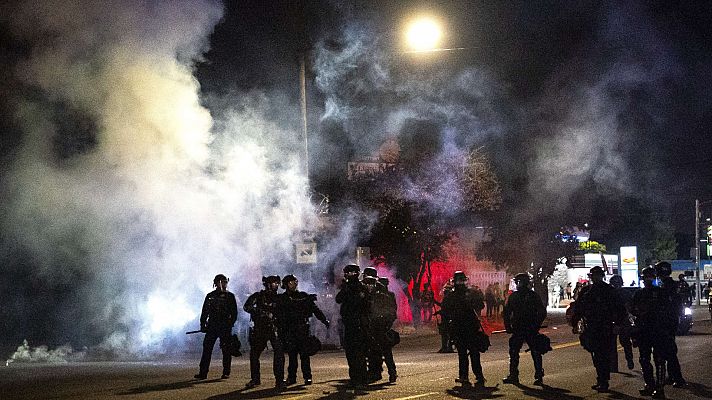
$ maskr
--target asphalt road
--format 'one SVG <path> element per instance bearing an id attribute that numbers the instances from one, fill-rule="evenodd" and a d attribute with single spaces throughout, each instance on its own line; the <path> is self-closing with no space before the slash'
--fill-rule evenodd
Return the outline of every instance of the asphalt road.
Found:
<path id="1" fill-rule="evenodd" d="M 554 350 L 544 356 L 545 388 L 533 386 L 533 370 L 530 355 L 523 353 L 520 368 L 521 385 L 504 385 L 501 381 L 508 373 L 507 334 L 493 334 L 491 349 L 481 357 L 487 383 L 484 388 L 465 389 L 454 382 L 457 372 L 457 354 L 438 354 L 439 337 L 426 330 L 404 338 L 394 351 L 399 377 L 397 384 L 388 384 L 385 380 L 369 386 L 366 391 L 356 392 L 346 387 L 347 367 L 342 351 L 322 352 L 312 358 L 314 384 L 310 386 L 297 385 L 280 394 L 274 391 L 271 375 L 271 353 L 262 357 L 262 385 L 248 391 L 243 387 L 249 379 L 248 359 L 244 356 L 234 359 L 232 377 L 226 380 L 220 380 L 220 362 L 216 352 L 208 379 L 203 381 L 191 380 L 196 372 L 199 354 L 191 355 L 185 359 L 159 362 L 81 362 L 61 364 L 13 364 L 0 368 L 0 399 L 207 399 L 212 400 L 273 398 L 294 399 L 345 399 L 364 398 L 387 399 L 438 399 L 442 398 L 509 399 L 533 398 L 562 400 L 592 398 L 631 399 L 640 398 L 637 391 L 642 385 L 642 377 L 636 359 L 636 369 L 628 371 L 621 351 L 619 361 L 621 373 L 613 374 L 610 394 L 599 394 L 589 388 L 596 380 L 589 354 L 580 347 L 576 336 L 564 325 L 560 315 L 555 315 L 543 332 L 551 337 Z M 696 322 L 690 335 L 678 338 L 679 357 L 688 386 L 681 389 L 667 388 L 668 399 L 712 399 L 712 348 L 710 338 L 712 328 L 706 308 L 695 311 Z"/>

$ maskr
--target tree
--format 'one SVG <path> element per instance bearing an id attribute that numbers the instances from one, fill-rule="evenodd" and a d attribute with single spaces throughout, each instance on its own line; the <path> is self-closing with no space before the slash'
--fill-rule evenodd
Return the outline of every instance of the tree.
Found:
<path id="1" fill-rule="evenodd" d="M 654 235 L 649 245 L 651 252 L 652 258 L 659 261 L 666 260 L 672 260 L 677 258 L 677 250 L 678 244 L 671 226 L 664 222 L 658 222 L 655 224 Z"/>
<path id="2" fill-rule="evenodd" d="M 589 241 L 581 242 L 578 246 L 578 250 L 583 250 L 589 252 L 599 253 L 600 252 L 605 253 L 606 251 L 606 245 L 593 240 L 587 240 Z"/>
<path id="3" fill-rule="evenodd" d="M 500 214 L 495 219 L 500 222 L 489 230 L 490 239 L 482 244 L 478 257 L 492 261 L 497 268 L 506 269 L 509 274 L 513 275 L 523 272 L 528 272 L 532 277 L 533 288 L 540 296 L 546 305 L 548 299 L 547 280 L 553 273 L 557 265 L 563 262 L 569 265 L 578 245 L 575 236 L 568 234 L 560 228 L 548 225 L 542 221 L 534 221 L 518 224 Z"/>
<path id="4" fill-rule="evenodd" d="M 417 300 L 424 279 L 429 279 L 432 261 L 446 261 L 445 245 L 454 237 L 455 228 L 462 214 L 495 209 L 501 204 L 499 184 L 487 158 L 479 148 L 469 151 L 431 158 L 413 154 L 404 162 L 397 162 L 394 166 L 376 174 L 362 175 L 355 177 L 350 188 L 353 205 L 362 208 L 366 213 L 375 212 L 376 218 L 363 242 L 371 248 L 371 253 L 375 263 L 382 263 L 394 269 L 396 277 L 405 282 L 412 282 L 413 290 L 411 294 L 406 286 L 404 292 L 410 301 Z"/>

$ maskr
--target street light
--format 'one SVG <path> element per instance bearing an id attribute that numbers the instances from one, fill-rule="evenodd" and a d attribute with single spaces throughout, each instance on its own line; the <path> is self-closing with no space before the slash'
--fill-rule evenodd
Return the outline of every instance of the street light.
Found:
<path id="1" fill-rule="evenodd" d="M 418 52 L 427 51 L 431 51 L 437 48 L 441 38 L 442 38 L 442 31 L 439 24 L 434 19 L 430 18 L 422 17 L 411 22 L 406 32 L 406 40 L 410 49 Z"/>
<path id="2" fill-rule="evenodd" d="M 407 54 L 412 53 L 434 53 L 460 51 L 469 49 L 464 47 L 455 47 L 447 48 L 441 47 L 441 42 L 444 36 L 444 32 L 440 23 L 435 18 L 429 17 L 420 17 L 409 22 L 405 31 L 404 36 L 406 44 L 406 49 L 403 53 Z"/>

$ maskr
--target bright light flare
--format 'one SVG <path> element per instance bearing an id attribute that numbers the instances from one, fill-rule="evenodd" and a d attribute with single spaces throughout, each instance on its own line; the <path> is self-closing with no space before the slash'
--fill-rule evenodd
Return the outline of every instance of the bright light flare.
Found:
<path id="1" fill-rule="evenodd" d="M 146 325 L 141 333 L 142 339 L 145 345 L 153 343 L 165 336 L 167 331 L 176 331 L 182 328 L 189 322 L 197 318 L 197 313 L 186 302 L 184 298 L 167 298 L 157 294 L 153 294 L 149 298 L 145 305 L 145 315 Z"/>
<path id="2" fill-rule="evenodd" d="M 422 18 L 412 22 L 409 26 L 406 32 L 406 37 L 408 45 L 413 51 L 427 51 L 436 49 L 442 36 L 442 31 L 438 23 L 434 19 L 428 18 Z"/>

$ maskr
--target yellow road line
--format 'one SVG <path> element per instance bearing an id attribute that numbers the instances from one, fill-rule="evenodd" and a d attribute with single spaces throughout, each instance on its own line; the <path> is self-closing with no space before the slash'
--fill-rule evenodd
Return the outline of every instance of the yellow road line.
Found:
<path id="1" fill-rule="evenodd" d="M 578 341 L 573 342 L 563 343 L 558 345 L 552 346 L 552 350 L 559 349 L 578 345 L 581 343 Z M 524 355 L 528 352 L 521 351 L 523 352 L 520 352 L 520 356 Z"/>
<path id="2" fill-rule="evenodd" d="M 441 394 L 437 392 L 429 392 L 431 393 L 427 393 L 416 395 L 405 397 L 397 398 L 392 400 L 407 400 L 425 397 L 433 395 Z"/>
<path id="3" fill-rule="evenodd" d="M 558 349 L 579 345 L 580 343 L 579 341 L 576 341 L 572 342 L 564 343 L 553 346 L 552 345 L 552 349 Z"/>
<path id="4" fill-rule="evenodd" d="M 564 343 L 552 346 L 552 349 L 558 349 L 579 345 L 580 343 L 579 341 L 576 341 L 572 342 Z M 622 346 L 618 345 L 617 350 L 618 352 L 623 351 L 623 350 Z M 524 352 L 520 352 L 520 355 L 527 354 Z"/>

